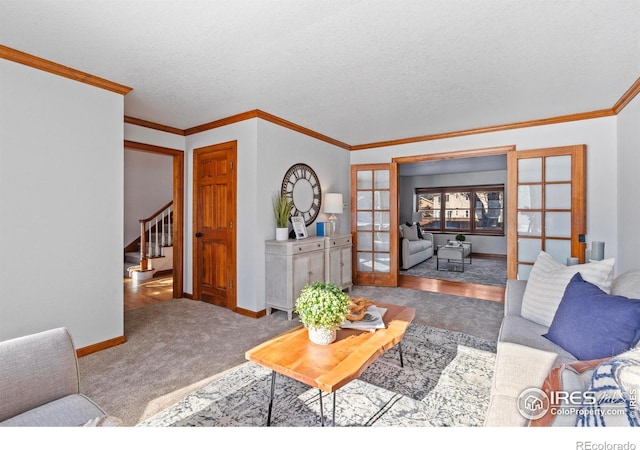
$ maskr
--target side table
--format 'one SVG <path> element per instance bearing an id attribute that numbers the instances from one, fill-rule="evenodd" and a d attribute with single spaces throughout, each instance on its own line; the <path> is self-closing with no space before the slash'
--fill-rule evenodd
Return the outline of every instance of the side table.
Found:
<path id="1" fill-rule="evenodd" d="M 452 271 L 456 271 L 455 267 L 459 265 L 461 267 L 460 272 L 464 272 L 464 268 L 465 264 L 472 264 L 472 243 L 468 242 L 464 242 L 459 245 L 439 245 L 437 249 L 436 261 L 437 265 L 437 270 L 444 270 L 440 268 L 440 260 L 447 260 L 448 263 L 447 270 Z M 468 262 L 464 260 L 467 258 Z"/>

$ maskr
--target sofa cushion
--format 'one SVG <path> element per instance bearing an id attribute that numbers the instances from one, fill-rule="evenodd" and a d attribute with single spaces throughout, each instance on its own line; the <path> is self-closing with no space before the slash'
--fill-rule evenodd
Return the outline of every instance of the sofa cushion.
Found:
<path id="1" fill-rule="evenodd" d="M 557 354 L 556 365 L 575 361 L 575 357 L 558 345 L 543 337 L 548 330 L 548 328 L 531 321 L 518 316 L 506 316 L 503 320 L 500 330 L 498 341 L 511 343 L 529 347 L 549 352 L 553 352 Z"/>
<path id="2" fill-rule="evenodd" d="M 581 273 L 576 273 L 568 284 L 564 294 L 549 330 L 544 336 L 581 360 L 587 360 L 615 356 L 632 348 L 640 339 L 640 300 L 632 299 L 621 296 L 609 295 L 593 284 L 582 279 Z"/>
<path id="3" fill-rule="evenodd" d="M 431 241 L 427 240 L 419 240 L 415 241 L 410 241 L 408 246 L 409 250 L 409 253 L 412 254 L 418 253 L 428 249 L 432 247 L 432 245 Z"/>
<path id="4" fill-rule="evenodd" d="M 84 395 L 80 394 L 75 394 L 63 397 L 38 407 L 34 408 L 0 423 L 0 427 L 45 426 L 52 427 L 56 426 L 69 427 L 82 426 L 92 419 L 106 415 L 105 411 Z"/>
<path id="5" fill-rule="evenodd" d="M 611 295 L 619 295 L 630 298 L 640 298 L 640 269 L 632 269 L 615 278 L 612 283 L 611 288 Z"/>
<path id="6" fill-rule="evenodd" d="M 566 288 L 574 274 L 580 272 L 585 280 L 594 284 L 607 293 L 610 292 L 614 269 L 615 259 L 609 259 L 571 266 L 564 266 L 547 253 L 541 250 L 531 270 L 523 298 L 522 307 L 522 316 L 539 324 L 549 327 L 553 320 L 556 311 Z"/>
<path id="7" fill-rule="evenodd" d="M 498 342 L 494 374 L 492 382 L 491 397 L 485 421 L 485 426 L 525 426 L 528 420 L 518 412 L 518 400 L 522 392 L 528 388 L 541 386 L 556 359 L 555 353 L 507 342 Z"/>

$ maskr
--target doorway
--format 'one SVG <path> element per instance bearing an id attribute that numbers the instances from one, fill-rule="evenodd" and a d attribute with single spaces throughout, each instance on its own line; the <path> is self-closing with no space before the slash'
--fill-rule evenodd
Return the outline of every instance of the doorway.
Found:
<path id="1" fill-rule="evenodd" d="M 433 256 L 405 270 L 398 269 L 398 285 L 402 287 L 484 299 L 501 302 L 504 297 L 507 269 L 507 238 L 505 233 L 482 233 L 467 235 L 466 246 L 473 245 L 471 258 L 464 258 L 465 264 L 453 266 L 456 271 L 449 271 L 449 260 L 437 260 L 437 249 L 455 239 L 456 235 L 470 233 L 455 231 L 459 225 L 453 217 L 447 219 L 446 213 L 452 216 L 460 214 L 467 229 L 471 227 L 470 222 L 475 221 L 474 205 L 465 210 L 464 205 L 456 205 L 456 211 L 446 211 L 441 218 L 439 207 L 434 220 L 415 214 L 420 208 L 417 190 L 426 188 L 431 190 L 456 191 L 451 197 L 460 192 L 461 198 L 470 193 L 460 187 L 476 185 L 472 198 L 477 197 L 478 186 L 507 186 L 507 154 L 515 150 L 514 146 L 501 147 L 406 157 L 393 159 L 398 165 L 398 223 L 422 221 L 420 227 L 432 239 Z M 438 194 L 437 199 L 442 201 L 442 206 L 446 208 L 445 194 Z M 506 206 L 503 198 L 502 221 L 506 221 Z"/>
<path id="2" fill-rule="evenodd" d="M 162 289 L 162 298 L 169 296 L 169 290 L 171 298 L 180 298 L 184 296 L 183 279 L 184 224 L 184 152 L 180 150 L 131 141 L 124 140 L 124 150 L 130 150 L 168 156 L 172 157 L 171 164 L 171 176 L 173 211 L 173 220 L 172 239 L 173 246 L 172 267 L 172 271 L 170 283 L 166 276 L 161 282 L 155 281 L 160 284 Z M 137 295 L 133 289 L 129 287 L 129 294 Z M 125 286 L 125 292 L 127 292 L 127 286 Z M 145 297 L 145 301 L 149 300 Z"/>

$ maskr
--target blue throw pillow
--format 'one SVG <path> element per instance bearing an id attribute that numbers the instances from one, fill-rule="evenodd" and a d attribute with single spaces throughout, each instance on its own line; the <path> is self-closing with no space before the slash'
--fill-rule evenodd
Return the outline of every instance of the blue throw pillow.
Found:
<path id="1" fill-rule="evenodd" d="M 609 295 L 595 285 L 583 280 L 581 273 L 576 273 L 567 286 L 548 332 L 543 336 L 561 347 L 580 360 L 589 360 L 614 356 L 626 351 L 635 346 L 640 339 L 640 300 L 632 299 L 621 296 Z"/>

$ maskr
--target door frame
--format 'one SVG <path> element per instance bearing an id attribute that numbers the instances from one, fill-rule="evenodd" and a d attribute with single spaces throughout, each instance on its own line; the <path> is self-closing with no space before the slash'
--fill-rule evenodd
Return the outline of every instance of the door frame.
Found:
<path id="1" fill-rule="evenodd" d="M 173 159 L 173 213 L 174 217 L 173 240 L 173 298 L 180 298 L 184 297 L 184 262 L 183 258 L 184 240 L 184 185 L 185 181 L 184 166 L 184 151 L 180 150 L 132 141 L 124 140 L 124 149 L 171 156 Z"/>
<path id="2" fill-rule="evenodd" d="M 397 183 L 399 187 L 399 179 L 400 165 L 421 162 L 437 161 L 488 156 L 503 155 L 507 155 L 511 152 L 516 152 L 516 145 L 501 146 L 477 149 L 463 150 L 417 155 L 402 157 L 396 157 L 392 158 L 393 162 L 397 163 L 398 167 L 397 174 L 398 179 Z M 510 218 L 515 212 L 510 211 L 507 204 L 505 216 L 505 224 L 509 225 Z M 398 216 L 395 220 L 399 221 L 399 199 L 397 195 L 391 202 L 395 202 L 395 209 Z M 396 234 L 391 239 L 398 240 L 397 232 L 399 230 L 395 229 L 391 231 Z M 509 264 L 510 253 L 507 252 L 507 267 Z M 507 180 L 509 177 L 509 168 L 507 165 Z M 399 273 L 399 269 L 396 264 L 396 273 Z M 507 191 L 507 186 L 505 186 L 505 192 L 509 195 Z M 507 156 L 507 161 L 510 159 Z"/>

